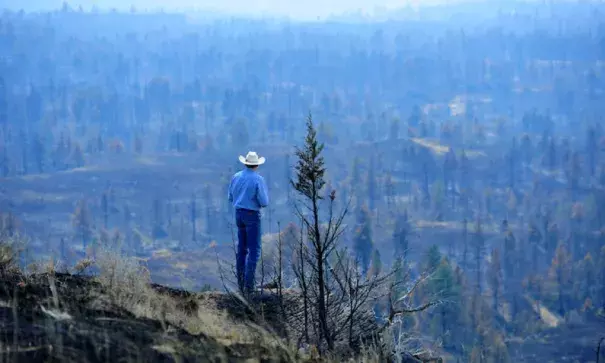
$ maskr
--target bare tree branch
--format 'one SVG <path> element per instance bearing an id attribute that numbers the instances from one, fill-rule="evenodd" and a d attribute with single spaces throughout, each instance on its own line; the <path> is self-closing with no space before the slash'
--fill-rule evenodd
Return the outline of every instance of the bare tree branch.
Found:
<path id="1" fill-rule="evenodd" d="M 414 285 L 401 297 L 396 301 L 399 302 L 404 300 L 410 297 L 421 284 L 427 280 L 433 275 L 431 274 L 425 274 L 415 281 Z"/>

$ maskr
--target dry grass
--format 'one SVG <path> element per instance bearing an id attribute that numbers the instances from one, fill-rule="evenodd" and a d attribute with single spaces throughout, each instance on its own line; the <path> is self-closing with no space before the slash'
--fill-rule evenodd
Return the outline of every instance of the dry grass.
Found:
<path id="1" fill-rule="evenodd" d="M 421 138 L 411 138 L 411 141 L 421 146 L 428 148 L 436 154 L 438 155 L 442 155 L 446 154 L 449 150 L 449 147 L 445 145 L 442 145 L 436 142 Z"/>
<path id="2" fill-rule="evenodd" d="M 458 230 L 462 229 L 462 223 L 454 221 L 444 221 L 442 222 L 440 221 L 422 220 L 418 220 L 414 222 L 417 228 L 441 228 L 447 230 Z"/>
<path id="3" fill-rule="evenodd" d="M 107 249 L 100 249 L 94 262 L 99 269 L 98 281 L 105 287 L 112 303 L 130 310 L 137 316 L 145 316 L 153 300 L 152 291 L 150 286 L 151 280 L 149 271 L 135 260 L 124 258 L 117 252 Z M 151 318 L 154 316 L 146 316 Z"/>
<path id="4" fill-rule="evenodd" d="M 556 314 L 552 312 L 543 304 L 539 304 L 533 299 L 528 295 L 524 295 L 525 298 L 531 306 L 534 311 L 539 315 L 541 319 L 548 327 L 552 328 L 556 327 L 561 324 L 562 318 Z M 539 311 L 537 310 L 539 305 Z"/>
<path id="5" fill-rule="evenodd" d="M 155 158 L 149 157 L 138 157 L 135 159 L 137 164 L 148 166 L 157 166 L 165 164 L 159 161 Z"/>
<path id="6" fill-rule="evenodd" d="M 10 236 L 5 235 L 2 230 L 0 232 L 0 276 L 5 276 L 13 274 L 19 270 L 17 259 L 18 253 L 25 248 L 27 241 L 26 239 L 17 234 Z"/>
<path id="7" fill-rule="evenodd" d="M 69 195 L 58 193 L 43 193 L 32 190 L 27 189 L 20 192 L 19 198 L 24 201 L 29 202 L 34 201 L 42 201 L 45 203 L 57 203 L 64 202 L 75 197 Z"/>
<path id="8" fill-rule="evenodd" d="M 446 154 L 450 150 L 450 146 L 440 144 L 436 141 L 423 138 L 411 138 L 411 141 L 421 146 L 425 147 L 429 149 L 434 153 L 441 156 Z M 480 157 L 486 157 L 487 155 L 485 152 L 476 150 L 464 150 L 468 158 L 472 159 Z"/>
<path id="9" fill-rule="evenodd" d="M 228 317 L 226 313 L 203 301 L 199 295 L 193 294 L 189 300 L 193 308 L 191 312 L 178 307 L 181 299 L 159 292 L 152 287 L 149 271 L 136 260 L 124 257 L 115 251 L 105 250 L 99 253 L 95 262 L 99 270 L 98 280 L 105 289 L 112 302 L 137 316 L 160 321 L 168 330 L 170 326 L 175 326 L 183 329 L 193 335 L 203 334 L 212 338 L 227 347 L 234 346 L 248 345 L 268 349 L 278 349 L 282 352 L 291 351 L 282 340 L 261 327 L 250 322 L 237 322 Z"/>

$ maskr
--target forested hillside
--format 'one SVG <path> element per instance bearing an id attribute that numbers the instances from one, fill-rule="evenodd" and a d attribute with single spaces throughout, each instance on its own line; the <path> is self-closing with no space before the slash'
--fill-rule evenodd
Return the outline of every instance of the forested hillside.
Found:
<path id="1" fill-rule="evenodd" d="M 233 263 L 234 225 L 226 190 L 232 174 L 240 168 L 237 157 L 253 149 L 268 159 L 260 170 L 269 187 L 271 205 L 263 214 L 263 279 L 271 279 L 278 240 L 300 237 L 299 199 L 290 182 L 295 177 L 296 147 L 301 145 L 308 130 L 305 121 L 310 113 L 324 148 L 326 170 L 323 202 L 347 211 L 339 241 L 356 260 L 364 276 L 393 270 L 399 283 L 431 274 L 410 296 L 393 288 L 389 292 L 417 303 L 440 302 L 432 308 L 398 321 L 397 338 L 413 336 L 420 350 L 433 350 L 449 362 L 596 362 L 595 349 L 605 329 L 605 6 L 599 3 L 513 3 L 489 7 L 458 5 L 392 12 L 389 20 L 358 22 L 348 19 L 314 22 L 228 18 L 209 20 L 201 14 L 125 11 L 87 11 L 67 6 L 52 12 L 4 11 L 0 17 L 0 236 L 24 243 L 18 259 L 25 269 L 49 259 L 64 269 L 96 255 L 108 246 L 145 263 L 154 282 L 192 290 L 222 288 Z M 284 288 L 297 288 L 296 272 L 285 268 Z M 384 301 L 377 299 L 374 308 L 378 321 L 389 313 Z"/>

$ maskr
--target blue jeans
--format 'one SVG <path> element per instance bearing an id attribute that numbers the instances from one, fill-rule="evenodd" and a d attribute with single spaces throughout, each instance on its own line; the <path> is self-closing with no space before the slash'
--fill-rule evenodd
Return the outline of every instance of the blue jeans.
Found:
<path id="1" fill-rule="evenodd" d="M 256 268 L 261 252 L 261 231 L 260 212 L 246 209 L 236 209 L 236 222 L 238 229 L 238 240 L 236 270 L 239 287 L 241 291 L 252 291 L 255 286 L 255 276 Z"/>

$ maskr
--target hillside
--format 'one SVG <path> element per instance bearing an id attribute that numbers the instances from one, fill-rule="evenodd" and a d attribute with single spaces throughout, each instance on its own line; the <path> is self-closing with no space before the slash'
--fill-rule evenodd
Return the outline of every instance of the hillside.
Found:
<path id="1" fill-rule="evenodd" d="M 319 360 L 312 347 L 305 349 L 295 349 L 287 344 L 287 338 L 295 341 L 302 308 L 299 296 L 293 290 L 285 295 L 286 316 L 282 314 L 274 291 L 261 292 L 246 302 L 236 295 L 218 292 L 195 293 L 151 283 L 137 264 L 106 254 L 94 264 L 83 262 L 74 269 L 81 271 L 101 266 L 96 276 L 54 272 L 52 265 L 45 266 L 39 273 L 25 275 L 10 263 L 3 265 L 0 283 L 0 332 L 4 348 L 2 358 L 9 361 L 24 362 L 280 362 L 334 362 L 346 360 L 343 356 Z M 399 352 L 400 362 L 407 363 L 436 362 L 426 356 Z M 356 334 L 371 334 L 378 328 L 370 313 L 368 320 Z M 362 359 L 367 362 L 384 361 L 371 350 L 352 360 Z"/>
<path id="2" fill-rule="evenodd" d="M 8 269 L 0 281 L 0 332 L 4 348 L 2 358 L 8 361 L 27 362 L 174 362 L 316 362 L 310 352 L 297 351 L 288 346 L 283 339 L 297 329 L 292 329 L 302 317 L 292 313 L 302 308 L 294 292 L 287 293 L 288 322 L 282 320 L 275 292 L 267 291 L 246 304 L 231 294 L 216 292 L 195 293 L 144 282 L 133 276 L 121 276 L 109 286 L 106 274 L 97 277 L 49 271 L 26 276 L 17 270 Z M 590 362 L 594 355 L 595 341 L 585 338 L 603 333 L 603 324 L 595 320 L 590 324 L 563 324 L 542 331 L 525 338 L 511 339 L 509 345 L 511 356 L 516 362 L 534 362 L 538 359 L 547 362 L 573 361 Z M 403 363 L 438 362 L 427 357 L 414 357 L 406 353 L 402 355 Z M 548 343 L 554 339 L 568 342 L 557 347 Z M 372 362 L 372 358 L 366 358 L 365 362 Z"/>
<path id="3" fill-rule="evenodd" d="M 290 351 L 263 329 L 229 319 L 225 313 L 198 305 L 194 297 L 187 300 L 178 296 L 160 292 L 159 288 L 145 290 L 145 296 L 136 296 L 143 291 L 134 292 L 127 297 L 132 304 L 125 304 L 124 300 L 112 300 L 115 295 L 94 278 L 58 273 L 44 273 L 26 277 L 16 273 L 2 279 L 0 291 L 2 302 L 0 318 L 2 325 L 1 332 L 4 349 L 2 357 L 10 361 L 29 362 L 246 362 L 250 360 L 270 362 L 291 362 L 295 361 Z M 127 298 L 123 292 L 119 299 Z M 139 301 L 133 305 L 131 298 Z"/>

